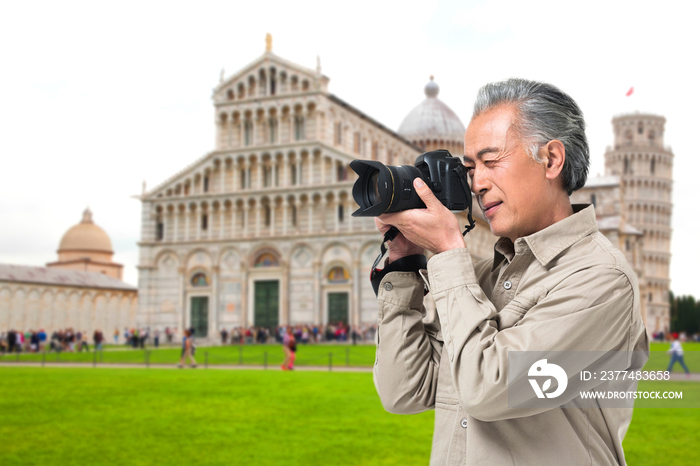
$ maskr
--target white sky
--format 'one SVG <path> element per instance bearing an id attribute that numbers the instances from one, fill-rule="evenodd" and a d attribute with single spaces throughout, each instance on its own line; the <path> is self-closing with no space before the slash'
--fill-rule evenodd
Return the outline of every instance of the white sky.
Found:
<path id="1" fill-rule="evenodd" d="M 553 83 L 575 98 L 585 113 L 592 156 L 591 175 L 602 174 L 604 149 L 613 142 L 611 119 L 616 114 L 639 110 L 667 117 L 665 140 L 675 154 L 671 289 L 677 294 L 700 294 L 692 274 L 700 257 L 700 247 L 694 237 L 700 230 L 700 213 L 691 190 L 700 168 L 695 147 L 698 129 L 692 125 L 700 100 L 693 84 L 698 78 L 697 56 L 700 34 L 688 2 L 598 1 L 581 2 L 543 1 L 357 1 L 344 3 L 270 0 L 262 2 L 205 1 L 1 2 L 0 15 L 0 263 L 41 265 L 54 260 L 62 234 L 79 221 L 86 204 L 93 210 L 95 222 L 109 233 L 116 253 L 113 260 L 125 264 L 125 280 L 136 285 L 141 204 L 130 196 L 140 193 L 143 179 L 151 188 L 214 148 L 214 116 L 211 94 L 223 67 L 228 77 L 263 53 L 265 33 L 272 33 L 274 53 L 313 69 L 320 54 L 324 74 L 331 78 L 330 91 L 394 130 L 406 114 L 424 98 L 423 88 L 432 73 L 441 89 L 440 96 L 467 125 L 476 91 L 484 83 L 516 76 Z M 632 97 L 623 96 L 632 85 L 636 89 Z"/>

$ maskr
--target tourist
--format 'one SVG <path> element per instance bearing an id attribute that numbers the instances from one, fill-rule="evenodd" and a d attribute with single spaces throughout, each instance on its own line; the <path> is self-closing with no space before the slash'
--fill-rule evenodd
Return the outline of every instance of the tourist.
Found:
<path id="1" fill-rule="evenodd" d="M 185 362 L 185 358 L 189 359 L 191 368 L 196 368 L 196 362 L 194 358 L 194 353 L 193 334 L 188 328 L 184 332 L 181 357 L 178 367 L 183 369 Z"/>
<path id="2" fill-rule="evenodd" d="M 690 372 L 684 361 L 684 353 L 680 342 L 677 334 L 673 334 L 673 341 L 670 349 L 667 353 L 671 355 L 671 359 L 668 367 L 666 372 L 671 372 L 676 362 L 678 362 L 684 370 L 687 378 L 690 378 Z"/>
<path id="3" fill-rule="evenodd" d="M 293 365 L 295 360 L 296 344 L 296 340 L 294 336 L 293 330 L 291 326 L 288 326 L 284 335 L 283 340 L 283 349 L 285 356 L 285 358 L 281 368 L 284 371 L 289 370 L 293 370 Z"/>
<path id="4" fill-rule="evenodd" d="M 102 349 L 102 343 L 104 338 L 102 333 L 101 331 L 96 329 L 93 334 L 93 339 L 95 351 L 101 351 Z"/>

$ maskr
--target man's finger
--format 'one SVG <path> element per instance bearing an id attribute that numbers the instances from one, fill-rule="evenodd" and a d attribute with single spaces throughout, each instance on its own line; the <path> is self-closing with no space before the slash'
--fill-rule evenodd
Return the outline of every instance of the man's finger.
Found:
<path id="1" fill-rule="evenodd" d="M 414 188 L 420 197 L 426 205 L 427 208 L 431 209 L 436 208 L 442 204 L 436 197 L 432 191 L 424 182 L 419 176 L 413 181 Z"/>
<path id="2" fill-rule="evenodd" d="M 378 217 L 374 218 L 376 228 L 383 234 L 391 228 L 391 225 L 384 222 Z"/>

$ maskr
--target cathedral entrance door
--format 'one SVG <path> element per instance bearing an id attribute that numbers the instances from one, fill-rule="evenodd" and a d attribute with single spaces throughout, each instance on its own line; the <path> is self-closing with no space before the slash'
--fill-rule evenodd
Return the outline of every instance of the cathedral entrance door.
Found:
<path id="1" fill-rule="evenodd" d="M 274 330 L 279 325 L 279 281 L 275 280 L 267 280 L 265 281 L 255 281 L 254 286 L 254 295 L 255 299 L 254 304 L 254 326 L 269 328 Z"/>
<path id="2" fill-rule="evenodd" d="M 328 324 L 336 324 L 342 321 L 347 327 L 348 321 L 349 296 L 348 293 L 328 293 Z"/>
<path id="3" fill-rule="evenodd" d="M 194 336 L 197 338 L 206 337 L 208 333 L 208 297 L 192 297 L 190 309 L 191 310 L 190 321 L 190 326 L 194 328 L 195 331 Z"/>

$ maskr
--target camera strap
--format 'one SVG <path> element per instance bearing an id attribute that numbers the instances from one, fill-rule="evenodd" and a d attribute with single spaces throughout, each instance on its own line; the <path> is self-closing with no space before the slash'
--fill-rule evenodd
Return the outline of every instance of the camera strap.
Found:
<path id="1" fill-rule="evenodd" d="M 461 183 L 464 190 L 468 197 L 468 204 L 467 215 L 468 225 L 465 225 L 465 229 L 462 236 L 464 236 L 475 227 L 475 222 L 472 216 L 472 203 L 471 190 L 467 182 L 467 175 L 465 167 L 460 164 L 455 166 L 455 170 L 458 174 L 458 177 Z"/>
<path id="2" fill-rule="evenodd" d="M 407 256 L 394 261 L 383 269 L 380 270 L 376 268 L 381 262 L 387 253 L 386 242 L 394 239 L 399 232 L 395 227 L 391 227 L 385 234 L 381 247 L 381 252 L 373 264 L 370 276 L 370 280 L 376 296 L 379 291 L 379 287 L 380 283 L 386 274 L 396 271 L 405 272 L 412 272 L 419 274 L 421 269 L 427 269 L 427 260 L 426 256 L 422 254 Z M 427 292 L 427 287 L 424 291 Z"/>
<path id="3" fill-rule="evenodd" d="M 380 248 L 380 253 L 375 260 L 372 266 L 372 275 L 377 268 L 377 267 L 381 262 L 385 256 L 387 251 L 386 242 L 391 241 L 396 237 L 399 231 L 396 227 L 392 226 L 385 234 Z"/>

